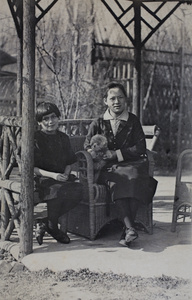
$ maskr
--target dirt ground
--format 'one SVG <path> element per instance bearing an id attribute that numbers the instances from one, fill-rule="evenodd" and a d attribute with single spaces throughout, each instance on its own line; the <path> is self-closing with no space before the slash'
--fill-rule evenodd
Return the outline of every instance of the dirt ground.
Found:
<path id="1" fill-rule="evenodd" d="M 87 269 L 82 269 L 77 272 L 71 270 L 67 270 L 63 272 L 56 273 L 46 270 L 39 272 L 30 272 L 20 263 L 15 261 L 15 259 L 7 252 L 2 249 L 0 251 L 0 299 L 5 300 L 53 300 L 57 299 L 68 300 L 160 300 L 164 299 L 169 300 L 187 300 L 191 299 L 192 286 L 190 281 L 179 278 L 173 278 L 165 276 L 154 278 L 148 278 L 134 277 L 123 275 L 117 275 L 113 273 L 95 273 L 91 272 Z"/>

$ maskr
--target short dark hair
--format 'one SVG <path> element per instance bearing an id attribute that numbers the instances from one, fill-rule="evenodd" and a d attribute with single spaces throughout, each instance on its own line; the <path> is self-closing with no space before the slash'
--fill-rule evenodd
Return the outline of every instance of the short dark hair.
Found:
<path id="1" fill-rule="evenodd" d="M 107 98 L 108 94 L 108 91 L 113 88 L 119 88 L 123 93 L 126 98 L 127 96 L 127 94 L 125 88 L 122 83 L 114 81 L 109 83 L 108 83 L 105 89 L 104 96 L 103 98 Z"/>
<path id="2" fill-rule="evenodd" d="M 57 106 L 54 104 L 50 102 L 41 102 L 37 105 L 36 112 L 36 120 L 37 122 L 41 122 L 44 116 L 48 115 L 52 113 L 56 113 L 54 114 L 59 118 L 61 115 L 59 110 Z"/>

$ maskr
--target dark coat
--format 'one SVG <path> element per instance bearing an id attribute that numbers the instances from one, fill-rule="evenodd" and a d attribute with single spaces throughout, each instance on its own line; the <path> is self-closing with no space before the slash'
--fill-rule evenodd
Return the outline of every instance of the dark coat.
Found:
<path id="1" fill-rule="evenodd" d="M 149 177 L 148 168 L 148 161 L 146 153 L 146 145 L 145 136 L 139 120 L 133 113 L 129 113 L 128 121 L 121 121 L 116 136 L 114 136 L 111 126 L 110 120 L 104 120 L 103 117 L 96 119 L 91 123 L 84 145 L 85 150 L 90 149 L 90 141 L 92 136 L 96 134 L 102 134 L 108 139 L 108 148 L 111 150 L 116 150 L 120 149 L 124 160 L 125 161 L 119 162 L 117 160 L 109 161 L 101 171 L 101 173 L 98 182 L 106 184 L 110 191 L 111 197 L 113 201 L 123 198 L 135 198 L 142 202 L 150 202 L 155 192 L 157 183 L 154 179 Z"/>
<path id="2" fill-rule="evenodd" d="M 127 122 L 125 121 L 120 121 L 120 123 L 116 136 L 114 136 L 110 123 L 110 120 L 105 120 L 101 117 L 93 121 L 90 126 L 85 142 L 84 146 L 87 151 L 90 147 L 90 141 L 92 136 L 96 134 L 102 134 L 107 138 L 108 142 L 108 148 L 111 150 L 115 150 L 120 149 L 123 157 L 124 161 L 131 160 L 135 160 L 139 159 L 146 154 L 146 145 L 145 136 L 140 122 L 137 117 L 133 114 L 129 112 L 129 117 Z"/>

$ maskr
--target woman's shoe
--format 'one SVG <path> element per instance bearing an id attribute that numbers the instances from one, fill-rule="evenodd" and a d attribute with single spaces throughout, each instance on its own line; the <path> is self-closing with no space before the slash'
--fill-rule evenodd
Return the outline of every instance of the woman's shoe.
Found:
<path id="1" fill-rule="evenodd" d="M 55 239 L 59 242 L 65 244 L 66 244 L 70 243 L 70 239 L 67 234 L 58 229 L 52 229 L 47 226 L 46 231 Z"/>
<path id="2" fill-rule="evenodd" d="M 41 245 L 43 244 L 43 238 L 45 234 L 46 231 L 45 228 L 46 227 L 44 223 L 38 223 L 36 224 L 35 235 L 36 239 L 40 246 Z"/>
<path id="3" fill-rule="evenodd" d="M 70 239 L 67 234 L 61 231 L 60 232 L 55 238 L 58 242 L 65 244 L 66 244 L 70 243 Z"/>

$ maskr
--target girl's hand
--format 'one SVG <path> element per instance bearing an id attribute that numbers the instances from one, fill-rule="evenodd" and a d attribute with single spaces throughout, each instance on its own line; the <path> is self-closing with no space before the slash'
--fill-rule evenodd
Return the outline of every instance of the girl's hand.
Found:
<path id="1" fill-rule="evenodd" d="M 59 173 L 55 173 L 54 179 L 58 181 L 65 182 L 68 180 L 69 177 L 70 176 L 64 173 L 64 174 Z"/>
<path id="2" fill-rule="evenodd" d="M 52 178 L 52 179 L 64 182 L 68 180 L 69 176 L 68 174 L 70 173 L 70 168 L 68 165 L 65 169 L 65 173 L 61 174 L 63 173 L 58 173 L 52 172 L 37 168 L 36 166 L 34 169 L 34 173 L 39 176 L 43 176 L 45 177 Z"/>
<path id="3" fill-rule="evenodd" d="M 109 150 L 103 155 L 103 159 L 106 160 L 112 160 L 116 159 L 117 155 L 116 156 L 116 151 L 112 150 Z"/>

